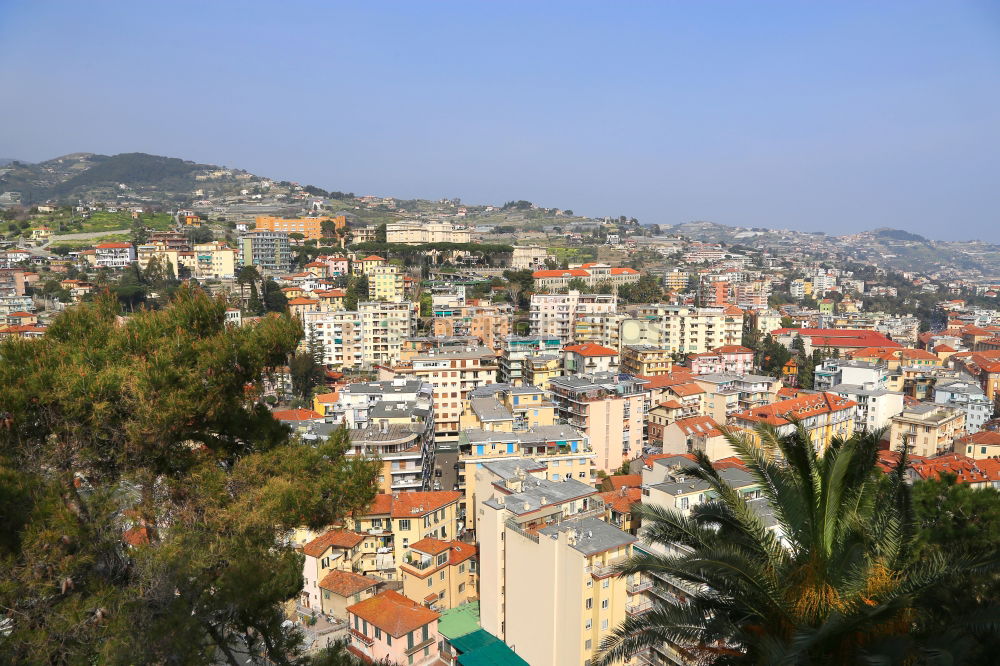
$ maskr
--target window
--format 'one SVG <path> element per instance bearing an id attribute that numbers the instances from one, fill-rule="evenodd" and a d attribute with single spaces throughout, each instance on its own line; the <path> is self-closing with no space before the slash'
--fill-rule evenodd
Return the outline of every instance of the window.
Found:
<path id="1" fill-rule="evenodd" d="M 376 627 L 375 627 L 374 631 L 374 635 L 376 639 L 381 639 L 381 632 L 380 628 Z"/>
<path id="2" fill-rule="evenodd" d="M 458 587 L 458 592 L 460 593 L 464 592 L 466 586 L 465 583 L 460 583 Z"/>
<path id="3" fill-rule="evenodd" d="M 429 638 L 429 629 L 428 625 L 424 625 L 422 628 L 422 641 L 427 641 Z"/>
<path id="4" fill-rule="evenodd" d="M 427 580 L 427 586 L 430 587 L 432 586 L 433 582 L 433 577 L 429 577 Z"/>
<path id="5" fill-rule="evenodd" d="M 602 589 L 606 589 L 609 587 L 610 581 L 609 579 L 604 579 L 602 582 Z"/>
<path id="6" fill-rule="evenodd" d="M 591 598 L 587 598 L 585 604 L 585 608 L 590 610 L 593 606 L 593 599 Z"/>
<path id="7" fill-rule="evenodd" d="M 448 557 L 448 552 L 440 554 L 437 557 L 437 564 L 440 565 L 444 564 L 447 561 Z"/>
<path id="8" fill-rule="evenodd" d="M 387 633 L 386 634 L 386 645 L 391 647 L 392 643 L 392 638 L 391 634 Z"/>
<path id="9" fill-rule="evenodd" d="M 604 631 L 608 629 L 609 622 L 607 619 L 603 619 L 601 625 L 601 630 Z"/>
<path id="10" fill-rule="evenodd" d="M 687 497 L 683 497 L 681 498 L 680 499 L 680 507 L 683 511 L 684 510 L 688 509 L 689 505 L 689 498 Z"/>
<path id="11" fill-rule="evenodd" d="M 356 603 L 360 602 L 360 593 L 356 593 L 353 595 L 353 599 L 354 603 Z"/>
<path id="12" fill-rule="evenodd" d="M 585 625 L 585 629 L 589 630 L 590 629 L 592 628 L 592 621 L 591 619 L 587 619 Z"/>
<path id="13" fill-rule="evenodd" d="M 409 519 L 399 519 L 399 530 L 409 530 L 411 527 Z"/>
<path id="14" fill-rule="evenodd" d="M 459 565 L 458 569 L 458 573 L 464 573 L 465 569 L 465 563 L 463 563 Z"/>
<path id="15" fill-rule="evenodd" d="M 414 645 L 414 636 L 412 631 L 407 634 L 407 649 L 412 649 Z"/>
<path id="16" fill-rule="evenodd" d="M 553 474 L 552 476 L 552 480 L 555 481 L 559 481 L 560 479 L 560 475 L 558 474 Z"/>
<path id="17" fill-rule="evenodd" d="M 585 649 L 587 650 L 591 650 L 592 648 L 592 641 L 589 639 L 585 641 Z"/>
<path id="18" fill-rule="evenodd" d="M 588 577 L 586 584 L 586 586 L 587 588 L 591 588 L 593 585 L 593 580 L 589 578 Z"/>
<path id="19" fill-rule="evenodd" d="M 442 580 L 442 582 L 445 578 L 445 571 L 441 571 L 439 574 L 439 580 Z"/>
<path id="20" fill-rule="evenodd" d="M 324 599 L 330 599 L 330 592 L 325 590 L 324 591 Z"/>
<path id="21" fill-rule="evenodd" d="M 603 609 L 607 609 L 609 604 L 609 600 L 608 599 L 604 599 L 601 603 L 601 608 Z"/>

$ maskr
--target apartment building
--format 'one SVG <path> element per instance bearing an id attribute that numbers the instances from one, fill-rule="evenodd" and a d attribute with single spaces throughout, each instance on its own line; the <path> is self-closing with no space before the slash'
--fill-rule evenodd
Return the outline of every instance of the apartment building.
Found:
<path id="1" fill-rule="evenodd" d="M 428 396 L 422 395 L 416 399 L 404 402 L 390 401 L 378 401 L 367 409 L 367 422 L 349 431 L 352 454 L 369 457 L 377 456 L 383 466 L 377 480 L 381 492 L 404 492 L 431 489 L 435 450 L 434 415 L 432 402 Z"/>
<path id="2" fill-rule="evenodd" d="M 659 319 L 661 332 L 661 345 L 674 353 L 688 354 L 705 352 L 727 345 L 738 345 L 742 338 L 744 312 L 738 308 L 733 307 L 721 308 L 697 308 L 689 306 L 675 306 L 656 304 L 638 307 L 638 317 L 651 317 Z"/>
<path id="3" fill-rule="evenodd" d="M 577 318 L 574 328 L 574 340 L 580 344 L 589 342 L 620 350 L 627 345 L 646 345 L 659 347 L 662 339 L 659 321 L 653 319 L 637 318 L 622 312 L 581 316 Z"/>
<path id="4" fill-rule="evenodd" d="M 590 447 L 588 437 L 571 426 L 560 425 L 534 426 L 524 431 L 506 433 L 474 429 L 463 430 L 459 438 L 457 464 L 452 464 L 457 473 L 453 486 L 465 493 L 465 506 L 475 506 L 477 494 L 476 478 L 473 470 L 484 464 L 512 460 L 531 460 L 531 469 L 540 477 L 555 481 L 575 480 L 590 484 L 595 477 L 594 461 L 596 456 Z M 471 514 L 468 518 L 468 529 L 475 529 L 476 516 Z"/>
<path id="5" fill-rule="evenodd" d="M 889 374 L 888 369 L 885 364 L 854 360 L 840 359 L 827 359 L 815 367 L 814 374 L 814 388 L 821 391 L 830 390 L 833 386 L 841 384 L 860 385 L 872 384 L 882 387 L 887 385 Z"/>
<path id="6" fill-rule="evenodd" d="M 937 382 L 934 386 L 933 402 L 957 407 L 963 410 L 966 416 L 966 432 L 970 434 L 979 432 L 983 426 L 992 416 L 994 409 L 994 404 L 986 395 L 979 384 L 971 381 L 959 380 L 945 380 Z"/>
<path id="7" fill-rule="evenodd" d="M 458 440 L 460 419 L 464 409 L 464 404 L 473 389 L 497 382 L 497 367 L 495 352 L 484 347 L 467 347 L 438 349 L 414 356 L 408 361 L 390 368 L 380 369 L 380 374 L 393 374 L 416 378 L 434 385 L 434 403 L 436 419 L 436 437 L 439 442 L 454 442 Z"/>
<path id="8" fill-rule="evenodd" d="M 794 419 L 803 427 L 816 450 L 821 453 L 828 447 L 833 437 L 848 438 L 854 431 L 856 403 L 851 400 L 829 393 L 808 394 L 734 414 L 730 418 L 730 424 L 748 431 L 748 436 L 756 440 L 758 436 L 753 429 L 759 424 L 767 424 L 775 427 L 782 436 L 794 433 L 796 426 L 790 419 Z"/>
<path id="9" fill-rule="evenodd" d="M 744 374 L 752 372 L 754 368 L 754 351 L 741 345 L 724 345 L 706 352 L 688 355 L 691 372 L 696 375 L 719 373 L 729 373 Z"/>
<path id="10" fill-rule="evenodd" d="M 650 396 L 645 380 L 609 373 L 557 377 L 550 380 L 550 391 L 560 419 L 587 435 L 596 456 L 595 464 L 598 469 L 609 473 L 641 453 L 644 442 L 644 424 Z"/>
<path id="11" fill-rule="evenodd" d="M 534 245 L 519 246 L 515 245 L 513 249 L 511 261 L 511 268 L 514 270 L 535 270 L 544 266 L 546 261 L 550 256 L 547 248 L 542 246 Z"/>
<path id="12" fill-rule="evenodd" d="M 770 376 L 749 374 L 715 373 L 695 376 L 693 382 L 704 390 L 701 399 L 701 408 L 699 413 L 711 417 L 719 423 L 726 423 L 733 414 L 772 404 L 777 400 L 779 390 L 782 386 L 780 380 Z M 669 391 L 669 387 L 665 387 L 664 391 Z"/>
<path id="13" fill-rule="evenodd" d="M 563 345 L 572 341 L 575 330 L 576 320 L 580 317 L 599 314 L 607 314 L 616 312 L 617 300 L 614 295 L 590 294 L 581 294 L 573 289 L 565 294 L 535 294 L 531 297 L 529 318 L 531 336 L 557 337 Z"/>
<path id="14" fill-rule="evenodd" d="M 132 263 L 136 261 L 136 252 L 134 247 L 131 243 L 125 242 L 108 242 L 95 245 L 95 266 L 113 269 L 120 269 L 128 267 Z"/>
<path id="15" fill-rule="evenodd" d="M 363 543 L 361 568 L 365 573 L 377 571 L 381 578 L 396 579 L 398 568 L 403 564 L 410 546 L 427 537 L 444 540 L 460 538 L 465 530 L 465 511 L 462 505 L 463 493 L 456 491 L 421 492 L 383 493 L 378 495 L 368 509 L 355 515 L 346 521 L 355 532 L 373 536 L 372 548 L 367 546 L 367 541 Z"/>
<path id="16" fill-rule="evenodd" d="M 650 345 L 630 344 L 622 346 L 620 371 L 634 376 L 650 377 L 668 374 L 673 370 L 673 356 L 668 348 Z"/>
<path id="17" fill-rule="evenodd" d="M 271 272 L 287 272 L 291 265 L 291 254 L 288 235 L 284 232 L 265 230 L 250 230 L 240 235 L 238 242 L 238 266 L 254 266 Z"/>
<path id="18" fill-rule="evenodd" d="M 593 488 L 577 481 L 547 481 L 523 472 L 498 476 L 485 467 L 477 470 L 477 487 L 485 489 L 476 505 L 482 579 L 495 582 L 481 588 L 480 608 L 482 627 L 514 648 L 530 664 L 585 664 L 593 658 L 601 640 L 625 619 L 629 580 L 616 576 L 613 567 L 631 554 L 635 537 L 598 518 L 607 516 L 607 507 Z"/>
<path id="19" fill-rule="evenodd" d="M 956 368 L 961 369 L 972 376 L 979 383 L 987 397 L 996 404 L 1000 403 L 1000 351 L 995 351 L 970 352 L 956 353 L 949 359 Z"/>
<path id="20" fill-rule="evenodd" d="M 261 216 L 256 218 L 255 229 L 275 232 L 292 233 L 301 233 L 306 240 L 317 240 L 323 237 L 322 228 L 323 222 L 332 222 L 335 228 L 339 229 L 346 226 L 346 217 L 342 215 L 330 217 L 312 217 L 288 219 L 269 216 Z"/>
<path id="21" fill-rule="evenodd" d="M 360 545 L 371 536 L 342 529 L 332 529 L 305 542 L 301 549 L 303 556 L 303 588 L 300 594 L 299 603 L 304 608 L 318 610 L 325 613 L 330 613 L 335 600 L 332 595 L 322 593 L 322 582 L 332 571 L 353 572 L 359 565 L 362 549 Z M 369 587 L 373 589 L 377 582 L 372 578 Z"/>
<path id="22" fill-rule="evenodd" d="M 368 273 L 369 300 L 397 303 L 405 300 L 404 277 L 402 271 L 399 266 L 391 265 L 377 266 Z"/>
<path id="23" fill-rule="evenodd" d="M 594 343 L 583 343 L 585 344 L 569 345 L 563 348 L 563 368 L 564 374 L 576 374 L 602 372 L 617 372 L 619 364 L 619 354 L 617 350 Z"/>
<path id="24" fill-rule="evenodd" d="M 500 349 L 504 339 L 511 334 L 512 307 L 508 304 L 474 305 L 462 303 L 451 307 L 435 307 L 435 313 L 432 322 L 432 333 L 436 336 L 468 336 L 477 338 L 486 347 L 492 349 Z"/>
<path id="25" fill-rule="evenodd" d="M 237 251 L 219 240 L 207 243 L 195 244 L 193 248 L 193 253 L 195 261 L 194 276 L 199 279 L 232 279 L 236 273 Z"/>
<path id="26" fill-rule="evenodd" d="M 535 426 L 552 425 L 555 419 L 555 408 L 543 389 L 531 385 L 513 386 L 502 384 L 495 384 L 471 391 L 460 419 L 461 430 L 474 429 L 502 432 L 522 431 Z"/>
<path id="27" fill-rule="evenodd" d="M 523 363 L 523 374 L 525 383 L 546 391 L 549 389 L 551 380 L 556 377 L 562 376 L 562 365 L 561 358 L 555 354 L 541 354 L 528 358 Z"/>
<path id="28" fill-rule="evenodd" d="M 979 460 L 1000 458 L 1000 432 L 985 430 L 981 430 L 956 440 L 955 453 L 963 453 L 970 458 Z"/>
<path id="29" fill-rule="evenodd" d="M 446 222 L 407 221 L 386 224 L 386 242 L 413 245 L 432 243 L 448 243 L 465 244 L 471 242 L 471 233 L 469 229 L 459 228 Z"/>
<path id="30" fill-rule="evenodd" d="M 875 383 L 861 384 L 838 384 L 830 388 L 829 392 L 852 401 L 856 403 L 855 420 L 854 430 L 859 431 L 867 431 L 872 432 L 889 426 L 893 417 L 901 413 L 904 408 L 904 397 L 901 392 L 891 391 Z"/>
<path id="31" fill-rule="evenodd" d="M 438 624 L 440 614 L 392 590 L 386 590 L 375 596 L 347 607 L 348 633 L 348 651 L 368 663 L 408 664 L 418 666 L 437 664 L 440 659 Z"/>
<path id="32" fill-rule="evenodd" d="M 499 366 L 498 381 L 505 384 L 518 385 L 524 383 L 524 368 L 526 359 L 541 355 L 558 355 L 561 360 L 562 339 L 556 335 L 545 335 L 515 336 L 511 335 L 501 340 L 498 360 Z M 528 382 L 537 386 L 536 382 Z"/>
<path id="33" fill-rule="evenodd" d="M 324 311 L 322 299 L 315 303 L 303 306 L 302 319 L 308 335 L 314 337 L 323 351 L 323 364 L 338 368 L 371 368 L 377 365 L 392 364 L 399 361 L 405 340 L 413 336 L 416 326 L 418 305 L 408 302 L 394 303 L 372 302 L 359 302 L 357 311 Z"/>
<path id="34" fill-rule="evenodd" d="M 400 569 L 403 594 L 410 599 L 421 603 L 435 611 L 447 610 L 474 600 L 478 597 L 478 571 L 475 545 L 456 541 L 447 541 L 431 538 L 426 538 L 411 544 Z"/>
<path id="35" fill-rule="evenodd" d="M 956 407 L 933 403 L 920 403 L 905 407 L 902 412 L 892 418 L 889 433 L 891 451 L 902 451 L 905 446 L 914 455 L 929 457 L 953 451 L 956 440 L 966 435 L 965 425 L 966 417 L 964 410 Z"/>

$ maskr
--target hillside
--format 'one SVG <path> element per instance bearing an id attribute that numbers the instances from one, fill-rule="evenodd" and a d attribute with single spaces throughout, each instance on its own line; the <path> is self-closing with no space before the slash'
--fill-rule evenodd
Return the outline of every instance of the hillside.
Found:
<path id="1" fill-rule="evenodd" d="M 67 203 L 83 200 L 113 199 L 125 194 L 132 198 L 162 203 L 181 203 L 189 200 L 198 180 L 196 174 L 219 171 L 219 167 L 174 158 L 138 153 L 127 153 L 109 156 L 86 153 L 75 153 L 35 164 L 13 161 L 0 170 L 0 191 L 15 191 L 21 193 L 23 203 L 30 205 L 52 200 Z"/>

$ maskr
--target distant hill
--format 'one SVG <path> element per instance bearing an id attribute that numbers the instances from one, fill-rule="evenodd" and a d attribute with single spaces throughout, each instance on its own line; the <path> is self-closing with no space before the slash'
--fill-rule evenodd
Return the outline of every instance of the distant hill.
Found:
<path id="1" fill-rule="evenodd" d="M 887 228 L 880 228 L 872 232 L 878 237 L 893 240 L 897 240 L 921 242 L 925 243 L 930 242 L 925 237 L 903 230 Z"/>
<path id="2" fill-rule="evenodd" d="M 25 203 L 37 203 L 52 200 L 68 202 L 81 199 L 113 197 L 121 191 L 120 184 L 129 187 L 138 195 L 160 202 L 179 202 L 190 198 L 190 192 L 195 186 L 195 172 L 215 170 L 219 167 L 174 158 L 138 153 L 126 153 L 110 156 L 87 153 L 75 153 L 38 163 L 10 162 L 0 178 L 0 191 L 19 191 Z"/>
<path id="3" fill-rule="evenodd" d="M 21 161 L 14 158 L 0 158 L 0 167 L 6 166 L 15 162 Z"/>

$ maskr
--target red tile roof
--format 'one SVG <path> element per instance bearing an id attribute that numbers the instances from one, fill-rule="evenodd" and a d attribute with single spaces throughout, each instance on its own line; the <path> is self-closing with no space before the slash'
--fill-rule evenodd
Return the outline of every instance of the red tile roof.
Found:
<path id="1" fill-rule="evenodd" d="M 561 270 L 541 270 L 533 272 L 532 277 L 535 278 L 549 278 L 572 277 L 587 277 L 591 274 L 587 271 L 582 269 L 563 269 Z"/>
<path id="2" fill-rule="evenodd" d="M 698 435 L 717 436 L 722 434 L 718 424 L 710 416 L 694 416 L 686 418 L 679 419 L 673 423 L 679 427 L 685 435 L 689 436 Z"/>
<path id="3" fill-rule="evenodd" d="M 385 261 L 385 259 L 376 255 L 371 255 L 369 256 L 364 258 L 359 261 L 365 262 L 368 261 Z"/>
<path id="4" fill-rule="evenodd" d="M 308 556 L 313 557 L 319 557 L 331 547 L 345 549 L 354 548 L 364 540 L 365 536 L 355 532 L 347 530 L 331 530 L 309 542 L 303 546 L 303 553 Z"/>
<path id="5" fill-rule="evenodd" d="M 857 403 L 830 393 L 820 393 L 811 395 L 804 395 L 735 414 L 732 418 L 746 421 L 766 423 L 777 426 L 789 424 L 788 417 L 793 417 L 801 420 L 815 415 L 840 411 L 854 407 Z"/>
<path id="6" fill-rule="evenodd" d="M 602 357 L 617 356 L 620 354 L 616 350 L 593 343 L 583 343 L 585 344 L 571 345 L 564 347 L 564 351 L 572 352 L 585 357 Z"/>
<path id="7" fill-rule="evenodd" d="M 641 486 L 642 478 L 640 474 L 625 474 L 621 475 L 612 475 L 606 478 L 613 490 L 617 490 L 624 487 L 637 487 Z"/>
<path id="8" fill-rule="evenodd" d="M 797 333 L 802 336 L 811 338 L 811 344 L 815 347 L 845 347 L 860 348 L 880 346 L 887 347 L 897 347 L 902 346 L 879 333 L 866 330 L 850 329 L 780 328 L 772 331 L 772 335 L 793 335 Z"/>
<path id="9" fill-rule="evenodd" d="M 390 514 L 395 518 L 401 518 L 420 517 L 444 507 L 461 499 L 465 495 L 460 491 L 427 491 L 423 492 L 405 492 L 394 494 L 381 494 L 377 495 L 372 505 L 363 515 L 373 515 Z"/>
<path id="10" fill-rule="evenodd" d="M 328 573 L 319 583 L 320 588 L 331 591 L 339 596 L 346 598 L 376 586 L 380 582 L 373 578 L 348 571 L 335 570 Z"/>
<path id="11" fill-rule="evenodd" d="M 287 302 L 289 306 L 302 305 L 315 305 L 319 303 L 319 300 L 302 297 L 298 297 L 291 300 Z"/>
<path id="12" fill-rule="evenodd" d="M 618 268 L 611 268 L 610 273 L 612 275 L 623 275 L 627 274 L 632 275 L 639 274 L 639 271 L 631 268 L 625 267 L 620 267 Z"/>
<path id="13" fill-rule="evenodd" d="M 436 555 L 447 551 L 450 547 L 450 543 L 445 541 L 430 537 L 426 537 L 410 545 L 410 549 L 416 550 L 431 555 Z"/>
<path id="14" fill-rule="evenodd" d="M 646 381 L 645 388 L 650 389 L 655 389 L 662 388 L 692 381 L 695 377 L 689 370 L 674 366 L 672 372 L 660 375 L 650 376 L 639 376 L 639 378 Z"/>
<path id="15" fill-rule="evenodd" d="M 421 627 L 437 620 L 441 615 L 421 605 L 392 590 L 386 590 L 375 596 L 348 607 L 347 612 L 361 618 L 395 638 L 399 638 Z"/>
<path id="16" fill-rule="evenodd" d="M 623 487 L 616 490 L 600 493 L 599 497 L 616 512 L 624 514 L 631 512 L 632 505 L 641 501 L 642 495 L 642 489 L 638 487 Z"/>
<path id="17" fill-rule="evenodd" d="M 133 247 L 131 243 L 125 242 L 109 242 L 107 243 L 103 243 L 96 245 L 96 249 L 120 249 L 129 248 Z"/>
<path id="18" fill-rule="evenodd" d="M 451 565 L 456 565 L 471 558 L 477 554 L 477 546 L 457 541 L 452 541 L 449 561 Z"/>
<path id="19" fill-rule="evenodd" d="M 272 412 L 272 416 L 276 419 L 282 421 L 301 421 L 321 419 L 323 416 L 315 411 L 307 409 L 291 409 L 289 410 L 277 410 Z"/>

